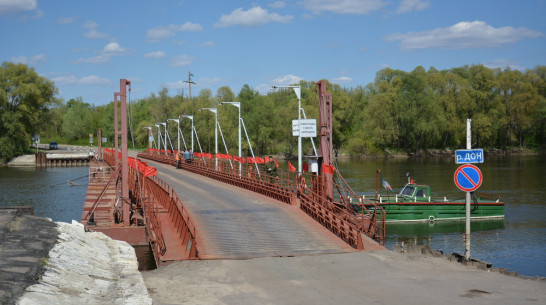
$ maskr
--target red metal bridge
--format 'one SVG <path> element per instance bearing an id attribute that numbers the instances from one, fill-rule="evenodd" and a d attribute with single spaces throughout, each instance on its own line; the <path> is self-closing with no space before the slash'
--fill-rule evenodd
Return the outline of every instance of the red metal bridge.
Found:
<path id="1" fill-rule="evenodd" d="M 325 82 L 318 83 L 321 105 L 321 133 L 320 160 L 323 166 L 329 166 L 334 173 L 326 171 L 299 173 L 279 170 L 278 175 L 269 175 L 257 169 L 254 164 L 235 165 L 227 159 L 200 157 L 195 158 L 189 163 L 183 162 L 177 166 L 176 155 L 168 151 L 150 149 L 138 155 L 137 159 L 126 157 L 127 151 L 101 150 L 90 166 L 90 183 L 81 220 L 87 229 L 103 232 L 114 238 L 125 240 L 132 244 L 150 244 L 158 266 L 185 259 L 239 259 L 270 256 L 289 256 L 377 249 L 383 249 L 384 233 L 384 216 L 381 209 L 365 209 L 375 204 L 356 195 L 331 165 L 331 96 L 325 92 Z M 124 90 L 121 86 L 122 112 L 123 117 Z M 122 121 L 122 131 L 115 133 L 124 137 Z M 334 174 L 338 175 L 337 183 L 333 180 Z M 120 86 L 128 84 L 123 79 Z M 354 207 L 361 207 L 357 214 Z"/>

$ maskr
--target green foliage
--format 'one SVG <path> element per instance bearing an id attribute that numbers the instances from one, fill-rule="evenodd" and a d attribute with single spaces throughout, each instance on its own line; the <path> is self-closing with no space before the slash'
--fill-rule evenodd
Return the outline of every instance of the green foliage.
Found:
<path id="1" fill-rule="evenodd" d="M 344 88 L 337 84 L 328 83 L 327 90 L 333 95 L 333 140 L 334 148 L 346 151 L 353 155 L 382 155 L 386 149 L 412 153 L 428 149 L 463 148 L 465 143 L 466 119 L 473 118 L 473 142 L 478 147 L 493 147 L 504 148 L 516 146 L 546 149 L 546 65 L 522 72 L 506 69 L 490 69 L 480 64 L 439 71 L 432 67 L 427 71 L 421 66 L 409 72 L 387 68 L 377 72 L 375 82 L 354 88 Z M 198 96 L 188 99 L 179 95 L 171 96 L 166 88 L 145 98 L 128 103 L 130 139 L 134 139 L 136 149 L 146 147 L 148 140 L 146 127 L 152 127 L 154 137 L 157 142 L 157 123 L 166 122 L 170 137 L 169 148 L 177 148 L 178 125 L 188 148 L 191 143 L 191 120 L 182 118 L 178 123 L 167 119 L 177 119 L 181 115 L 194 115 L 194 123 L 203 151 L 214 152 L 214 114 L 200 108 L 216 108 L 229 153 L 234 155 L 238 153 L 238 108 L 221 102 L 241 102 L 241 111 L 255 155 L 284 154 L 288 157 L 297 153 L 297 137 L 292 137 L 291 122 L 298 117 L 298 99 L 291 88 L 279 89 L 262 96 L 247 84 L 236 94 L 227 86 L 220 87 L 215 94 L 209 89 L 202 89 Z M 88 134 L 96 134 L 98 128 L 102 128 L 102 136 L 108 138 L 108 147 L 114 144 L 114 102 L 101 106 L 88 105 L 80 97 L 63 103 L 53 97 L 57 90 L 50 81 L 39 76 L 28 66 L 3 63 L 0 77 L 0 158 L 7 158 L 22 153 L 29 144 L 31 135 L 39 131 L 44 139 L 51 139 L 63 143 L 88 143 Z M 308 118 L 318 118 L 318 99 L 314 81 L 301 81 L 301 105 Z M 243 131 L 242 147 L 243 155 L 250 155 L 250 148 Z M 304 154 L 313 154 L 311 141 L 303 139 Z M 224 153 L 224 146 L 219 134 L 219 152 Z M 199 148 L 195 138 L 195 150 Z"/>
<path id="2" fill-rule="evenodd" d="M 6 160 L 22 153 L 29 146 L 32 136 L 39 130 L 48 124 L 44 119 L 49 111 L 48 107 L 56 103 L 54 95 L 57 91 L 52 82 L 43 77 L 39 76 L 33 69 L 23 64 L 16 64 L 4 61 L 0 67 L 0 160 Z"/>

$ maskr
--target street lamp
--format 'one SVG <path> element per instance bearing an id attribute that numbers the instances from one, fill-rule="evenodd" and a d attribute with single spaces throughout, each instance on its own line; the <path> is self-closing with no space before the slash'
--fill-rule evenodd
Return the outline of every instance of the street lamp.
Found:
<path id="1" fill-rule="evenodd" d="M 191 151 L 194 152 L 194 137 L 193 132 L 194 127 L 193 122 L 193 115 L 179 115 L 179 118 L 189 118 L 191 121 Z"/>
<path id="2" fill-rule="evenodd" d="M 159 144 L 161 144 L 160 127 L 159 123 L 154 125 L 158 128 L 158 138 L 157 149 L 161 150 L 159 149 L 161 149 L 161 145 Z"/>
<path id="3" fill-rule="evenodd" d="M 177 142 L 178 144 L 177 149 L 179 153 L 180 151 L 180 132 L 179 119 L 169 119 L 166 121 L 173 121 L 177 122 L 177 127 L 178 135 Z"/>
<path id="4" fill-rule="evenodd" d="M 147 135 L 148 139 L 148 143 L 149 143 L 148 147 L 149 149 L 152 148 L 152 142 L 150 138 L 151 138 L 152 132 L 152 127 L 143 127 L 143 129 L 147 129 L 148 131 Z"/>
<path id="5" fill-rule="evenodd" d="M 302 175 L 302 146 L 301 129 L 301 125 L 300 127 L 301 121 L 301 86 L 299 85 L 297 86 L 272 86 L 272 90 L 274 90 L 278 88 L 292 88 L 294 91 L 298 98 L 298 175 Z"/>
<path id="6" fill-rule="evenodd" d="M 242 140 L 241 133 L 241 111 L 240 102 L 223 102 L 219 103 L 222 105 L 225 104 L 229 104 L 234 106 L 238 108 L 238 156 L 240 159 L 242 155 L 241 138 Z M 242 165 L 239 161 L 240 172 L 241 174 L 242 166 Z"/>
<path id="7" fill-rule="evenodd" d="M 159 124 L 164 126 L 165 128 L 164 142 L 165 150 L 165 154 L 167 154 L 167 126 L 166 122 L 160 122 Z"/>
<path id="8" fill-rule="evenodd" d="M 218 131 L 217 133 L 218 127 L 217 128 L 218 124 L 217 116 L 218 118 L 217 112 L 217 108 L 202 108 L 198 111 L 207 110 L 208 110 L 214 113 L 215 115 L 215 151 L 216 166 L 217 168 L 218 159 L 217 161 L 216 155 L 218 152 Z"/>

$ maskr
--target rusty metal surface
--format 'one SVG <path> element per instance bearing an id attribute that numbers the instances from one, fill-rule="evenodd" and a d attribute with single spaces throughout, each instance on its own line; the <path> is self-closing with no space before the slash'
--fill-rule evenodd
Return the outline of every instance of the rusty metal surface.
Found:
<path id="1" fill-rule="evenodd" d="M 350 252 L 355 250 L 307 216 L 299 209 L 253 192 L 229 185 L 217 182 L 208 178 L 153 161 L 147 162 L 158 169 L 158 177 L 171 186 L 176 192 L 191 216 L 199 232 L 197 239 L 197 248 L 199 259 L 239 259 L 274 256 L 292 256 L 312 254 Z"/>

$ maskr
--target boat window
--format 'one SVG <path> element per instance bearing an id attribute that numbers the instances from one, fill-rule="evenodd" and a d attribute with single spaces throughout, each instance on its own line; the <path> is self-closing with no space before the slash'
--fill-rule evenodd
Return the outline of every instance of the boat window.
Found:
<path id="1" fill-rule="evenodd" d="M 425 190 L 421 189 L 417 191 L 416 196 L 417 197 L 425 197 L 424 191 Z"/>
<path id="2" fill-rule="evenodd" d="M 400 193 L 401 196 L 412 196 L 414 192 L 415 188 L 410 186 L 405 186 Z"/>

